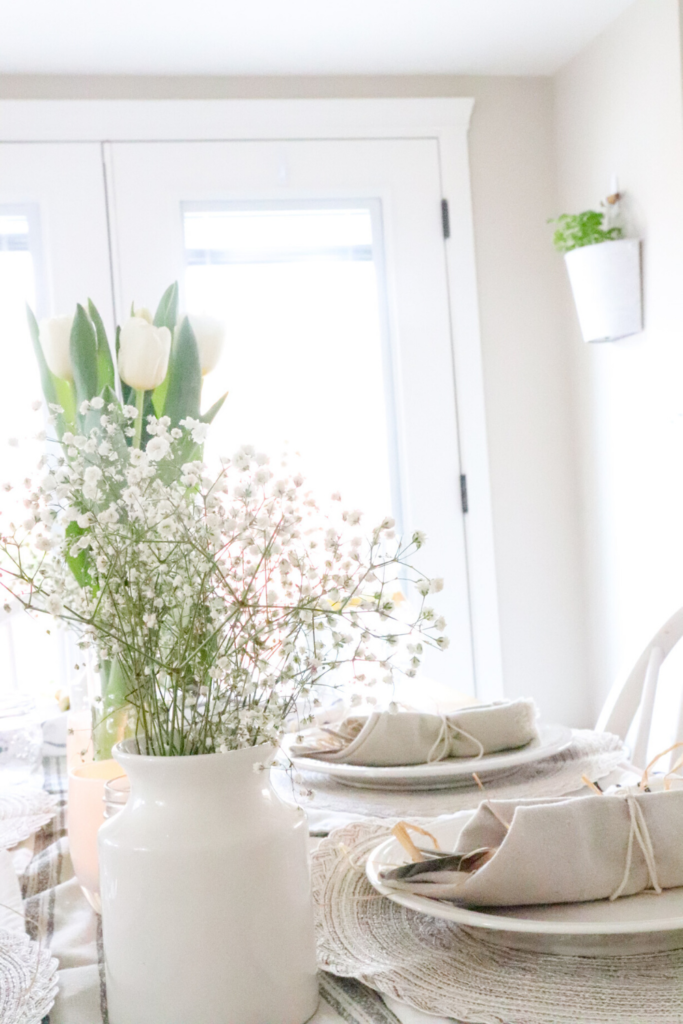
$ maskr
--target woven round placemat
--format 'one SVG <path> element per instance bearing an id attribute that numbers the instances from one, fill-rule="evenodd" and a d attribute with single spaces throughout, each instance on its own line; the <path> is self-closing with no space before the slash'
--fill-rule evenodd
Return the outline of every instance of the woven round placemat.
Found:
<path id="1" fill-rule="evenodd" d="M 39 1024 L 46 1017 L 54 1002 L 58 987 L 57 974 L 58 961 L 50 955 L 49 951 L 27 936 L 6 931 L 0 931 L 0 1021 L 4 1024 Z"/>
<path id="2" fill-rule="evenodd" d="M 312 772 L 300 773 L 304 782 L 295 786 L 289 774 L 283 771 L 271 771 L 271 781 L 282 798 L 289 802 L 300 802 L 306 811 L 328 811 L 384 818 L 407 818 L 420 823 L 439 815 L 477 808 L 482 798 L 476 785 L 449 789 L 397 791 L 359 788 L 343 785 L 328 776 Z M 583 774 L 594 781 L 606 776 L 626 759 L 626 749 L 618 736 L 588 730 L 575 730 L 572 743 L 564 750 L 553 756 L 521 766 L 500 777 L 486 780 L 486 795 L 492 799 L 508 799 L 561 796 L 581 788 Z M 307 799 L 299 799 L 298 794 L 302 788 L 309 791 Z"/>
<path id="3" fill-rule="evenodd" d="M 312 877 L 316 920 L 319 967 L 340 976 L 353 977 L 375 989 L 427 1013 L 478 1024 L 683 1024 L 683 951 L 616 957 L 589 957 L 546 955 L 495 946 L 454 924 L 414 912 L 378 895 L 367 880 L 362 866 L 369 853 L 390 833 L 381 821 L 363 821 L 339 829 L 323 840 L 313 856 Z"/>
<path id="4" fill-rule="evenodd" d="M 57 799 L 43 790 L 28 790 L 11 792 L 4 791 L 0 792 L 0 850 L 12 847 L 28 838 L 53 818 L 57 810 Z"/>

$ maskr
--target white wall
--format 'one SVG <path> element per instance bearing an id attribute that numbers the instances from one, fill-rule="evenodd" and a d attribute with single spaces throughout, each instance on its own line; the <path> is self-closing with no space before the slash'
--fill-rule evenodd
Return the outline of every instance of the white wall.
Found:
<path id="1" fill-rule="evenodd" d="M 563 263 L 550 249 L 551 230 L 545 222 L 557 213 L 552 82 L 546 78 L 416 77 L 366 78 L 81 78 L 0 76 L 0 98 L 153 98 L 357 96 L 475 96 L 470 142 L 482 338 L 505 683 L 509 695 L 529 694 L 536 697 L 546 718 L 588 725 L 591 720 L 586 690 L 587 668 L 583 612 L 576 447 L 572 416 L 573 390 L 567 340 L 562 318 L 566 300 Z"/>
<path id="2" fill-rule="evenodd" d="M 683 602 L 683 127 L 678 0 L 639 0 L 556 76 L 555 85 L 559 190 L 561 209 L 570 213 L 593 207 L 608 193 L 614 171 L 625 194 L 624 214 L 629 233 L 644 238 L 644 333 L 616 343 L 583 345 L 572 309 L 569 316 L 578 388 L 576 431 L 582 442 L 584 517 L 588 583 L 587 595 L 591 634 L 591 684 L 596 710 L 620 667 L 628 667 L 662 621 Z"/>

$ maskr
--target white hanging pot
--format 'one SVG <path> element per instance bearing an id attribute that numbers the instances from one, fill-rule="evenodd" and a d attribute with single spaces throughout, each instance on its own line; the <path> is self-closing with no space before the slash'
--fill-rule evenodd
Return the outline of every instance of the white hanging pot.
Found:
<path id="1" fill-rule="evenodd" d="M 565 259 L 584 341 L 589 342 L 614 340 L 638 333 L 642 330 L 641 250 L 639 239 L 620 239 L 577 248 L 567 253 Z"/>
<path id="2" fill-rule="evenodd" d="M 109 1023 L 121 1024 L 303 1024 L 316 1010 L 318 995 L 307 848 L 307 828 L 304 813 L 283 803 L 270 787 L 268 771 L 256 771 L 254 766 L 272 759 L 272 747 L 262 746 L 215 754 L 178 757 L 145 756 L 135 753 L 135 741 L 124 741 L 113 752 L 131 781 L 131 796 L 124 810 L 104 823 L 99 832 L 100 884 Z"/>

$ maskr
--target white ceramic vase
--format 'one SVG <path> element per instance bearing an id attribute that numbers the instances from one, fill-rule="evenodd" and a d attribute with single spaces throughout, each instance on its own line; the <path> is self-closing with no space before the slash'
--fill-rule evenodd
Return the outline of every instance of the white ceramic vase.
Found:
<path id="1" fill-rule="evenodd" d="M 100 885 L 109 1024 L 303 1024 L 315 1011 L 318 999 L 305 815 L 283 803 L 271 788 L 268 771 L 255 771 L 254 765 L 270 760 L 272 747 L 253 747 L 221 754 L 175 757 L 146 756 L 135 753 L 133 740 L 116 746 L 114 755 L 131 779 L 131 796 L 124 810 L 104 823 L 99 833 Z"/>

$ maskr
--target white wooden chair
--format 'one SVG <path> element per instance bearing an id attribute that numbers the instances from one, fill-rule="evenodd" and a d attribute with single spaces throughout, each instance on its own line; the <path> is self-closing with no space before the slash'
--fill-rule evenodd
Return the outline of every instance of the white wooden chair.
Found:
<path id="1" fill-rule="evenodd" d="M 648 644 L 625 680 L 617 680 L 610 692 L 596 724 L 596 731 L 605 731 L 617 734 L 624 740 L 633 726 L 630 762 L 639 768 L 646 766 L 659 674 L 663 662 L 677 642 L 683 637 L 683 607 L 665 623 Z M 683 691 L 678 706 L 673 711 L 676 727 L 675 740 L 683 740 Z M 680 748 L 670 756 L 669 765 L 682 754 Z M 663 759 L 662 765 L 667 766 Z"/>

